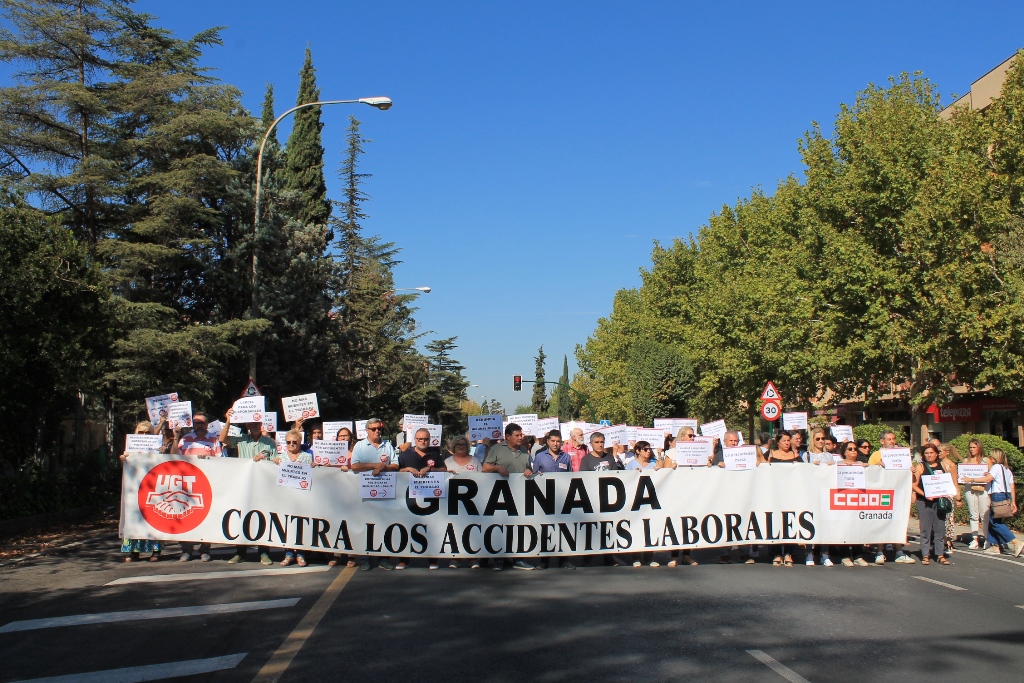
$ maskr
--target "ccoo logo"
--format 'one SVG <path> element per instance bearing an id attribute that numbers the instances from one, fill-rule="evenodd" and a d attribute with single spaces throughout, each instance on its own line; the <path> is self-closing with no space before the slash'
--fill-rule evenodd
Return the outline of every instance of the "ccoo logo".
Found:
<path id="1" fill-rule="evenodd" d="M 140 484 L 138 498 L 140 512 L 149 525 L 162 532 L 172 534 L 186 533 L 198 527 L 208 515 L 212 502 L 212 492 L 210 484 L 204 473 L 193 464 L 182 461 L 167 461 L 156 466 L 147 473 Z"/>
<path id="2" fill-rule="evenodd" d="M 855 491 L 839 489 L 830 489 L 830 510 L 893 510 L 894 490 L 871 490 Z"/>

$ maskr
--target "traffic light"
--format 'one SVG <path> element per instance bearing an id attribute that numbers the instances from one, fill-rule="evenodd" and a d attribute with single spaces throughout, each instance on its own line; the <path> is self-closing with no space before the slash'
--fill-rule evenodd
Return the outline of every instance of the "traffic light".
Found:
<path id="1" fill-rule="evenodd" d="M 514 391 L 521 391 L 521 387 L 522 381 L 520 375 L 515 375 L 513 379 Z"/>

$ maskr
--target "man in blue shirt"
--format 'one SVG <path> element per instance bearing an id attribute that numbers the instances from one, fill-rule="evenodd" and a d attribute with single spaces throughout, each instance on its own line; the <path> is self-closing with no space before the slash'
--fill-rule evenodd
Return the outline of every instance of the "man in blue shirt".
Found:
<path id="1" fill-rule="evenodd" d="M 366 422 L 366 439 L 358 442 L 352 452 L 350 469 L 355 473 L 372 472 L 374 476 L 379 476 L 382 472 L 399 470 L 398 457 L 390 442 L 382 440 L 383 420 L 372 418 Z M 395 568 L 394 562 L 389 558 L 381 558 L 378 565 L 381 569 L 390 570 Z M 370 556 L 362 556 L 359 561 L 359 569 L 367 572 L 371 567 Z"/>
<path id="2" fill-rule="evenodd" d="M 549 432 L 546 437 L 547 448 L 534 454 L 532 460 L 530 468 L 534 473 L 573 473 L 572 456 L 561 451 L 562 439 L 560 431 L 556 429 Z M 577 568 L 567 557 L 559 558 L 559 567 L 572 570 Z M 537 566 L 537 569 L 548 569 L 550 558 L 543 558 Z"/>

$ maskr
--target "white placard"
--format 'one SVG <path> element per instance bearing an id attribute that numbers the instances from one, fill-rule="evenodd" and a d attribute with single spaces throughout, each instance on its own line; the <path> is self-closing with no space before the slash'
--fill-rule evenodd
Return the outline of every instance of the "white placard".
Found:
<path id="1" fill-rule="evenodd" d="M 490 415 L 485 415 L 469 416 L 469 421 L 470 439 L 475 441 L 487 438 L 498 440 L 503 439 L 502 424 L 502 417 L 499 413 Z"/>
<path id="2" fill-rule="evenodd" d="M 403 429 L 407 431 L 414 426 L 429 424 L 430 420 L 428 415 L 414 414 L 404 414 L 402 421 Z"/>
<path id="3" fill-rule="evenodd" d="M 167 406 L 167 424 L 171 429 L 192 428 L 192 401 L 185 401 L 183 402 L 176 402 Z"/>
<path id="4" fill-rule="evenodd" d="M 724 439 L 724 436 L 728 429 L 723 418 L 700 426 L 701 435 L 714 437 L 720 440 Z"/>
<path id="5" fill-rule="evenodd" d="M 655 418 L 653 422 L 653 428 L 663 430 L 664 434 L 670 434 L 675 437 L 683 427 L 691 427 L 696 434 L 698 427 L 698 420 L 693 418 Z"/>
<path id="6" fill-rule="evenodd" d="M 130 454 L 137 453 L 159 453 L 163 444 L 163 436 L 159 434 L 152 435 L 146 434 L 127 434 L 126 439 L 125 452 Z"/>
<path id="7" fill-rule="evenodd" d="M 808 416 L 807 412 L 790 412 L 782 414 L 783 430 L 806 430 L 808 427 Z"/>
<path id="8" fill-rule="evenodd" d="M 303 491 L 309 491 L 312 487 L 313 469 L 311 465 L 299 462 L 294 462 L 290 460 L 286 456 L 281 459 L 279 466 L 277 485 L 297 489 Z"/>
<path id="9" fill-rule="evenodd" d="M 429 446 L 437 448 L 441 447 L 442 435 L 442 425 L 421 424 L 410 429 L 406 430 L 406 436 L 408 443 L 415 445 L 415 433 L 421 429 L 426 429 L 430 434 L 430 439 Z"/>
<path id="10" fill-rule="evenodd" d="M 446 472 L 432 472 L 420 477 L 414 476 L 410 478 L 409 491 L 409 495 L 414 498 L 444 498 L 446 491 Z"/>
<path id="11" fill-rule="evenodd" d="M 755 446 L 738 446 L 740 447 L 726 448 L 723 449 L 723 459 L 724 469 L 731 471 L 753 471 L 757 465 L 757 455 Z"/>
<path id="12" fill-rule="evenodd" d="M 282 398 L 282 403 L 285 422 L 291 422 L 301 419 L 309 419 L 319 417 L 319 411 L 316 393 L 308 394 Z"/>
<path id="13" fill-rule="evenodd" d="M 664 445 L 664 440 L 665 436 L 663 430 L 655 428 L 637 428 L 635 434 L 635 441 L 646 441 L 650 444 L 652 448 L 660 450 Z"/>
<path id="14" fill-rule="evenodd" d="M 397 472 L 382 472 L 379 476 L 374 476 L 372 472 L 364 472 L 360 472 L 360 495 L 362 499 L 376 499 L 380 500 L 396 498 L 396 492 Z"/>
<path id="15" fill-rule="evenodd" d="M 242 435 L 242 428 L 236 425 L 231 425 L 228 429 L 228 435 L 231 437 L 237 437 Z M 220 431 L 216 432 L 219 436 Z"/>
<path id="16" fill-rule="evenodd" d="M 524 435 L 534 435 L 534 428 L 538 418 L 537 414 L 519 414 L 515 415 L 509 415 L 504 422 L 504 424 L 514 423 L 519 425 L 522 429 Z"/>
<path id="17" fill-rule="evenodd" d="M 283 454 L 287 451 L 286 444 L 287 431 L 279 431 L 275 433 L 276 448 L 278 455 Z"/>
<path id="18" fill-rule="evenodd" d="M 567 423 L 560 423 L 559 427 L 562 435 L 563 441 L 567 441 L 571 439 L 571 431 L 578 428 L 585 433 L 588 431 L 586 423 L 579 421 L 572 421 Z"/>
<path id="19" fill-rule="evenodd" d="M 322 422 L 323 434 L 326 440 L 332 440 L 336 439 L 338 431 L 343 428 L 347 428 L 351 433 L 355 434 L 354 425 L 353 421 L 326 421 Z"/>
<path id="20" fill-rule="evenodd" d="M 147 411 L 151 422 L 156 426 L 162 417 L 167 417 L 167 406 L 179 400 L 179 395 L 175 392 L 168 394 L 146 398 Z"/>
<path id="21" fill-rule="evenodd" d="M 357 420 L 356 423 L 356 436 L 357 440 L 361 440 L 365 439 L 367 434 L 366 427 L 368 420 Z"/>
<path id="22" fill-rule="evenodd" d="M 921 482 L 926 498 L 951 497 L 958 495 L 958 490 L 952 479 L 952 475 L 948 473 L 945 472 L 933 475 L 921 475 Z"/>
<path id="23" fill-rule="evenodd" d="M 626 425 L 621 424 L 617 425 L 604 427 L 599 430 L 605 435 L 605 444 L 606 448 L 610 448 L 617 443 L 620 445 L 628 445 L 626 429 Z"/>
<path id="24" fill-rule="evenodd" d="M 233 424 L 243 424 L 257 422 L 262 422 L 265 411 L 265 396 L 250 397 L 240 398 L 234 402 L 232 410 L 233 410 L 231 419 Z"/>
<path id="25" fill-rule="evenodd" d="M 559 427 L 558 417 L 539 418 L 534 425 L 534 434 L 539 439 L 546 436 L 550 431 L 560 428 Z"/>
<path id="26" fill-rule="evenodd" d="M 848 425 L 832 425 L 830 429 L 833 436 L 839 443 L 846 441 L 850 442 L 854 441 L 853 427 Z"/>
<path id="27" fill-rule="evenodd" d="M 837 489 L 863 489 L 867 488 L 866 481 L 866 468 L 859 465 L 837 465 Z"/>
<path id="28" fill-rule="evenodd" d="M 880 452 L 883 465 L 886 469 L 897 470 L 910 470 L 912 466 L 912 456 L 909 448 L 881 448 Z"/>
<path id="29" fill-rule="evenodd" d="M 701 441 L 685 442 L 678 439 L 675 444 L 675 457 L 673 458 L 676 462 L 677 466 L 694 467 L 706 467 L 708 464 L 713 452 L 712 447 L 712 443 Z"/>
<path id="30" fill-rule="evenodd" d="M 984 464 L 969 464 L 961 463 L 957 465 L 958 473 L 958 477 L 959 483 L 965 483 L 965 479 L 979 479 L 985 476 L 988 472 L 988 466 Z"/>
<path id="31" fill-rule="evenodd" d="M 318 465 L 333 466 L 349 465 L 349 456 L 348 443 L 344 441 L 326 440 L 313 440 L 312 447 L 313 459 Z"/>
<path id="32" fill-rule="evenodd" d="M 275 433 L 278 431 L 277 424 L 277 412 L 268 412 L 264 414 L 262 423 L 263 425 L 263 431 L 267 433 Z"/>

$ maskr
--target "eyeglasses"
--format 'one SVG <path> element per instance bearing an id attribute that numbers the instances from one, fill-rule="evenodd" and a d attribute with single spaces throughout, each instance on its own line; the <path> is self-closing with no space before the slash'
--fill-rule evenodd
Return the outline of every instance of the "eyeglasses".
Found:
<path id="1" fill-rule="evenodd" d="M 286 441 L 286 444 L 289 445 L 299 445 L 302 443 L 299 441 Z"/>
<path id="2" fill-rule="evenodd" d="M 869 444 L 865 444 L 858 447 L 858 448 L 863 450 L 870 449 L 870 445 Z"/>
<path id="3" fill-rule="evenodd" d="M 378 426 L 376 427 L 368 427 L 367 426 L 366 431 L 370 432 L 368 431 L 378 432 L 382 430 L 382 427 Z"/>
<path id="4" fill-rule="evenodd" d="M 417 442 L 422 441 L 427 442 L 429 441 L 429 437 L 418 437 L 415 439 Z"/>
<path id="5" fill-rule="evenodd" d="M 645 447 L 643 448 L 635 449 L 639 452 L 647 452 L 651 450 L 650 448 Z"/>

